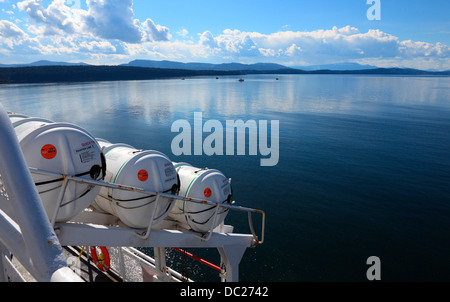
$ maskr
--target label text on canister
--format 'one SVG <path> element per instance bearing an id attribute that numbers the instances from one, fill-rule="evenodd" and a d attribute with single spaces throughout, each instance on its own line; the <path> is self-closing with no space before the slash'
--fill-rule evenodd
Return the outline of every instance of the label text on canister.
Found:
<path id="1" fill-rule="evenodd" d="M 145 182 L 148 178 L 148 172 L 145 170 L 140 170 L 138 173 L 138 179 L 143 182 Z"/>
<path id="2" fill-rule="evenodd" d="M 204 191 L 204 196 L 207 198 L 211 197 L 212 193 L 211 189 L 210 188 L 206 188 Z"/>
<path id="3" fill-rule="evenodd" d="M 44 145 L 41 149 L 41 153 L 42 157 L 49 160 L 55 158 L 57 154 L 57 150 L 56 147 L 50 144 L 46 144 L 48 145 Z"/>

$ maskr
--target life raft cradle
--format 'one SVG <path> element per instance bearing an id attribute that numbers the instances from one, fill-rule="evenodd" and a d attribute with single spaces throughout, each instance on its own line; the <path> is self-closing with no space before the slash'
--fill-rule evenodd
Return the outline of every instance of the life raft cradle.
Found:
<path id="1" fill-rule="evenodd" d="M 84 178 L 74 175 L 67 175 L 30 167 L 30 172 L 33 173 L 63 178 L 63 183 L 62 187 L 51 223 L 52 227 L 55 227 L 57 214 L 60 207 L 68 205 L 68 203 L 61 205 L 64 196 L 64 192 L 69 182 L 73 181 L 81 183 L 90 184 L 94 186 L 102 186 L 120 190 L 136 192 L 149 195 L 150 196 L 156 196 L 156 206 L 146 230 L 138 229 L 135 231 L 137 236 L 144 240 L 149 238 L 152 229 L 156 211 L 157 211 L 159 198 L 162 196 L 181 200 L 185 202 L 190 202 L 207 205 L 215 208 L 215 212 L 212 218 L 213 220 L 213 226 L 218 213 L 221 208 L 224 210 L 231 210 L 245 212 L 248 214 L 248 221 L 250 230 L 253 236 L 253 241 L 252 248 L 264 242 L 265 224 L 265 211 L 239 206 L 233 204 L 214 202 L 195 198 L 185 197 L 168 193 L 152 191 L 130 186 L 109 183 L 104 181 Z M 261 215 L 261 221 L 260 238 L 255 232 L 252 216 L 253 212 Z M 198 234 L 198 237 L 203 241 L 208 241 L 213 233 L 213 229 L 211 229 L 207 232 Z"/>
<path id="2" fill-rule="evenodd" d="M 67 203 L 61 206 L 61 202 L 64 196 L 64 191 L 70 181 L 86 183 L 96 186 L 103 186 L 115 189 L 136 192 L 146 194 L 150 196 L 156 196 L 156 206 L 146 230 L 141 229 L 137 229 L 133 232 L 137 237 L 143 240 L 148 240 L 151 234 L 156 213 L 158 209 L 158 201 L 161 196 L 169 197 L 181 200 L 185 202 L 190 202 L 209 205 L 215 208 L 215 212 L 211 218 L 213 220 L 212 227 L 215 223 L 216 218 L 221 211 L 228 211 L 230 210 L 248 213 L 248 223 L 253 239 L 252 243 L 250 247 L 256 247 L 264 242 L 265 224 L 265 211 L 240 206 L 236 206 L 233 204 L 212 202 L 210 201 L 192 198 L 188 198 L 168 193 L 164 193 L 146 190 L 139 188 L 117 184 L 114 184 L 102 181 L 83 178 L 78 176 L 62 175 L 61 174 L 34 168 L 30 168 L 30 172 L 47 175 L 59 176 L 64 179 L 60 196 L 53 218 L 51 222 L 52 227 L 55 227 L 55 220 L 57 216 L 59 207 L 67 205 Z M 260 237 L 255 233 L 252 216 L 253 213 L 261 214 Z M 211 229 L 205 233 L 199 233 L 195 236 L 203 242 L 207 242 L 211 237 L 213 233 L 213 229 Z M 155 250 L 155 254 L 164 254 L 162 247 Z M 226 274 L 223 268 L 220 274 L 223 280 Z M 168 268 L 161 268 L 160 271 L 165 275 Z M 165 267 L 165 261 L 161 260 L 162 255 L 157 258 L 163 263 L 162 267 Z M 230 280 L 234 280 L 238 277 L 234 276 Z M 198 261 L 195 256 L 190 258 L 192 258 Z"/>
<path id="3" fill-rule="evenodd" d="M 264 243 L 265 221 L 265 211 L 239 206 L 233 204 L 212 202 L 210 201 L 180 196 L 167 193 L 156 192 L 134 187 L 83 178 L 76 176 L 63 175 L 56 173 L 40 169 L 30 168 L 31 173 L 36 173 L 55 176 L 60 175 L 64 178 L 63 187 L 65 189 L 69 181 L 81 182 L 91 184 L 95 186 L 103 186 L 115 189 L 136 192 L 146 194 L 150 196 L 155 195 L 156 197 L 155 203 L 156 205 L 148 226 L 146 230 L 140 229 L 135 229 L 133 234 L 142 240 L 150 240 L 150 236 L 152 231 L 155 214 L 158 210 L 158 202 L 161 196 L 179 199 L 185 202 L 190 202 L 209 205 L 215 208 L 215 212 L 211 218 L 213 221 L 211 226 L 215 225 L 216 218 L 221 211 L 227 211 L 231 210 L 236 211 L 243 212 L 248 214 L 248 224 L 253 237 L 252 244 L 248 247 L 252 248 Z M 155 248 L 155 254 L 158 263 L 161 263 L 158 273 L 163 281 L 166 277 L 168 269 L 165 265 L 164 254 L 164 248 Z M 223 280 L 234 281 L 238 279 L 238 275 L 229 270 L 228 277 L 227 276 L 226 268 L 221 268 L 220 275 Z M 253 213 L 261 214 L 260 237 L 255 233 L 252 216 Z M 205 233 L 198 233 L 195 236 L 203 242 L 209 241 L 215 230 L 211 229 Z M 58 213 L 58 206 L 53 216 L 54 218 L 51 222 L 52 226 L 57 230 L 59 229 L 55 224 L 55 219 Z M 183 250 L 177 250 L 185 255 L 205 264 L 203 261 L 195 258 L 196 256 L 181 252 Z M 66 206 L 60 204 L 64 195 L 62 191 L 58 204 L 60 206 Z M 238 265 L 240 261 L 236 261 L 234 265 Z M 214 265 L 206 264 L 207 266 L 214 267 Z M 227 252 L 223 249 L 222 254 Z M 235 253 L 231 251 L 227 253 Z"/>

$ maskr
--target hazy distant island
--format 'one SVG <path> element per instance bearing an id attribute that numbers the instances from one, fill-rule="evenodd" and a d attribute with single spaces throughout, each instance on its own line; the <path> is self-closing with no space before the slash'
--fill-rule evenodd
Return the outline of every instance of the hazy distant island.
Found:
<path id="1" fill-rule="evenodd" d="M 106 65 L 102 66 L 90 65 L 83 63 L 75 63 L 40 61 L 29 64 L 6 65 L 0 64 L 0 84 L 25 83 L 48 83 L 71 82 L 98 81 L 141 80 L 196 77 L 201 76 L 222 76 L 254 74 L 358 74 L 405 75 L 450 76 L 450 71 L 429 71 L 401 68 L 382 68 L 354 63 L 349 63 L 315 66 L 301 66 L 293 68 L 277 64 L 267 63 L 246 64 L 236 63 L 211 64 L 207 63 L 185 63 L 169 61 L 136 60 L 126 64 L 112 66 Z"/>

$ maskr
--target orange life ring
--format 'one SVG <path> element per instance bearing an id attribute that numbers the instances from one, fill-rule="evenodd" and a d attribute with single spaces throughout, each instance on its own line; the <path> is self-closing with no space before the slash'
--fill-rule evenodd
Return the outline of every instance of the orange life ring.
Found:
<path id="1" fill-rule="evenodd" d="M 90 249 L 91 255 L 95 264 L 98 268 L 99 269 L 104 272 L 108 271 L 110 268 L 110 258 L 109 253 L 106 247 L 102 246 L 103 247 L 99 247 L 101 251 L 100 255 L 97 255 L 97 253 L 96 246 L 91 246 Z"/>

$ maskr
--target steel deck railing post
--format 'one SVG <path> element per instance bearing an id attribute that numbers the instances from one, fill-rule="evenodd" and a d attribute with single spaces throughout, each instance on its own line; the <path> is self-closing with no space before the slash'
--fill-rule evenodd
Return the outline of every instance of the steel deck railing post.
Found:
<path id="1" fill-rule="evenodd" d="M 0 158 L 0 166 L 3 182 L 10 198 L 9 202 L 14 203 L 14 215 L 16 222 L 20 227 L 24 242 L 32 257 L 34 267 L 39 273 L 41 281 L 51 281 L 56 272 L 59 277 L 67 274 L 60 274 L 61 269 L 67 268 L 67 262 L 62 252 L 62 248 L 51 226 L 34 183 L 9 117 L 2 105 L 0 103 L 0 147 L 2 155 Z"/>

